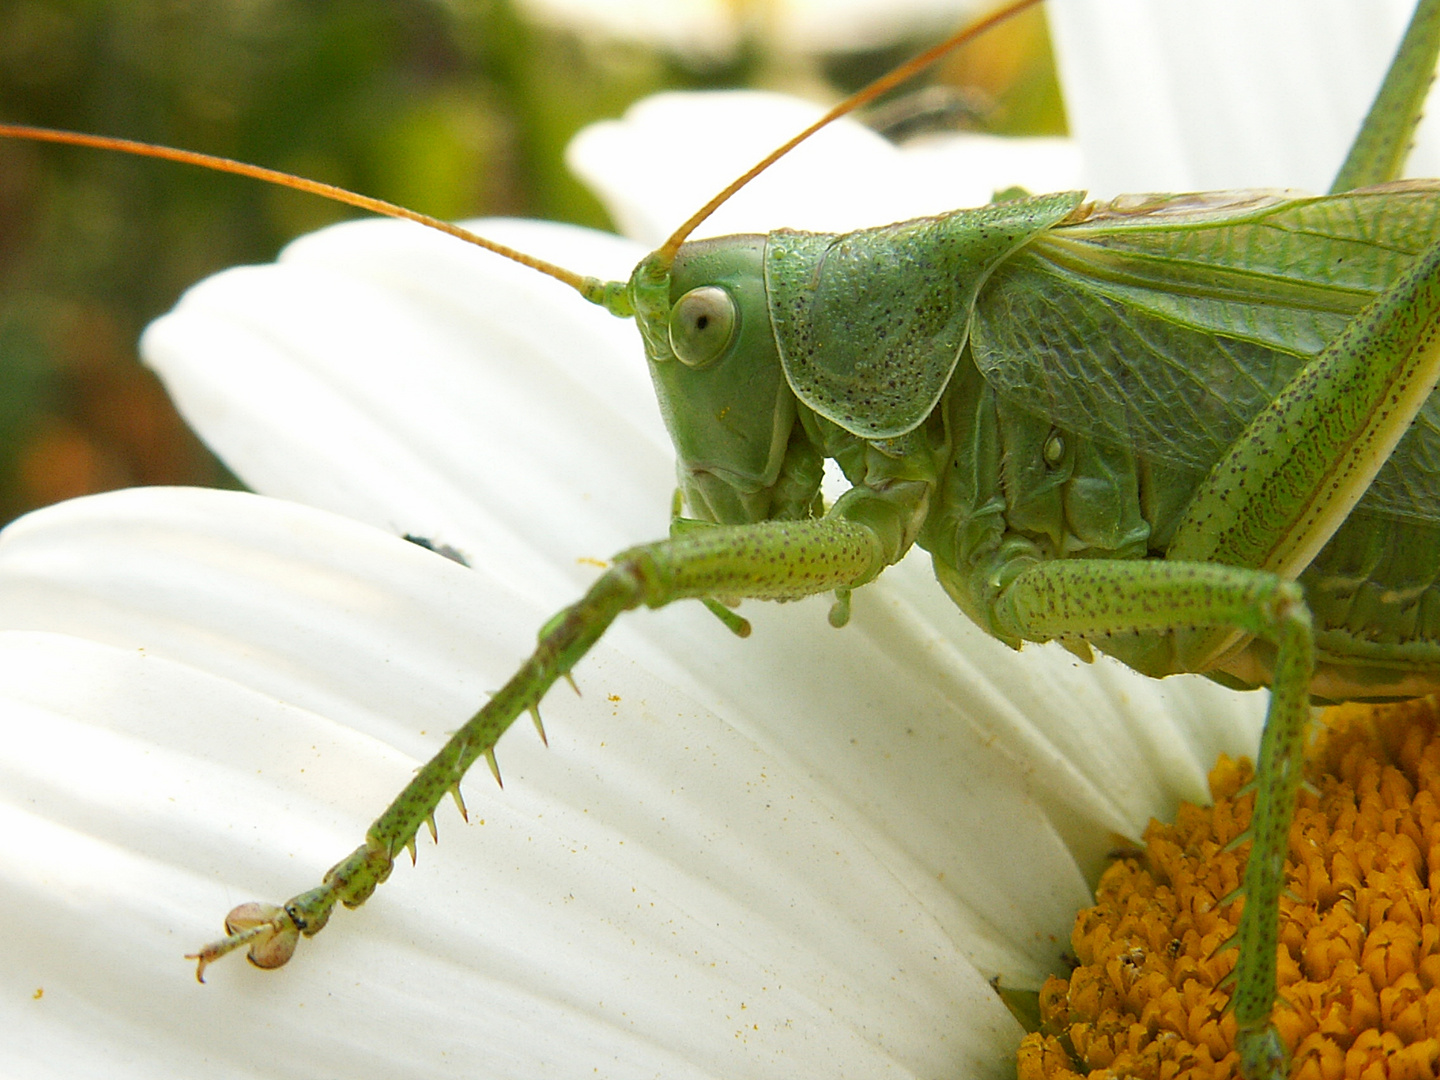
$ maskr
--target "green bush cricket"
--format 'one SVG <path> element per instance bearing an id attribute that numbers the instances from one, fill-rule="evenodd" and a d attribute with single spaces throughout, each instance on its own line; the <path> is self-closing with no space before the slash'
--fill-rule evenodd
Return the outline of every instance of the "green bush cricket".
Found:
<path id="1" fill-rule="evenodd" d="M 1277 1072 L 1284 1059 L 1266 1024 L 1273 1004 L 1274 907 L 1309 693 L 1324 699 L 1407 696 L 1433 689 L 1436 663 L 1421 598 L 1407 595 L 1403 554 L 1428 551 L 1429 493 L 1419 481 L 1428 427 L 1401 441 L 1434 388 L 1434 187 L 1415 184 L 1313 200 L 1175 198 L 1088 206 L 1076 195 L 1045 196 L 839 238 L 784 234 L 679 247 L 683 231 L 624 283 L 582 283 L 588 297 L 640 321 L 663 409 L 680 453 L 689 520 L 677 519 L 672 539 L 623 552 L 587 596 L 543 628 L 538 652 L 377 821 L 363 846 L 314 889 L 279 908 L 243 908 L 228 938 L 200 953 L 201 966 L 244 944 L 259 963 L 284 963 L 299 935 L 321 929 L 336 901 L 362 903 L 474 760 L 492 755 L 499 734 L 575 664 L 621 610 L 696 596 L 738 628 L 718 600 L 840 593 L 833 621 L 843 622 L 848 595 L 917 543 L 932 552 L 941 581 L 959 606 L 1003 641 L 1059 639 L 1084 654 L 1088 641 L 1150 675 L 1197 670 L 1229 682 L 1276 686 L 1264 748 L 1236 996 L 1250 1076 Z M 1393 129 L 1369 124 L 1390 160 L 1361 149 L 1336 186 L 1343 191 L 1391 177 L 1435 57 L 1401 52 L 1416 71 Z M 1145 416 L 1168 403 L 1155 379 L 1170 354 L 1204 358 L 1203 338 L 1224 360 L 1177 391 L 1197 416 L 1190 439 L 1148 437 Z M 823 458 L 839 460 L 854 488 L 822 515 L 817 480 Z M 1091 346 L 1132 332 L 1149 350 L 1057 348 L 1072 325 L 1092 326 Z M 1299 247 L 1268 246 L 1251 261 L 1228 254 L 1237 237 L 1299 234 Z M 896 278 L 879 253 L 942 270 L 934 280 Z M 739 400 L 730 358 L 748 363 Z M 1422 5 L 1423 29 L 1434 39 L 1435 5 Z M 1088 378 L 1073 378 L 1068 362 L 1094 363 Z M 1261 384 L 1246 400 L 1226 379 Z M 900 339 L 878 355 L 868 343 Z"/>

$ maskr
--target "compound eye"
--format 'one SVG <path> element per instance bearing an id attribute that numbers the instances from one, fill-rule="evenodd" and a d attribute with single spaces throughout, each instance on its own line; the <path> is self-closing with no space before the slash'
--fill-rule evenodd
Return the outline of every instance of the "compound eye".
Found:
<path id="1" fill-rule="evenodd" d="M 727 291 L 719 286 L 703 286 L 687 292 L 673 306 L 669 321 L 669 338 L 674 353 L 681 362 L 691 367 L 701 367 L 717 359 L 725 350 L 733 336 L 737 320 L 735 303 Z"/>

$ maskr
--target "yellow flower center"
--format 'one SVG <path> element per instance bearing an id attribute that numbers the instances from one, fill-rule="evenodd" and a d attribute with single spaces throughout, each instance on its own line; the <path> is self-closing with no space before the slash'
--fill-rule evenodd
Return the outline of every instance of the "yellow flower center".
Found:
<path id="1" fill-rule="evenodd" d="M 1278 977 L 1282 1000 L 1273 1019 L 1292 1052 L 1291 1080 L 1379 1080 L 1383 1077 L 1435 1077 L 1440 1068 L 1440 716 L 1432 699 L 1386 707 L 1344 706 L 1326 711 L 1324 729 L 1310 753 L 1307 776 L 1317 792 L 1302 793 L 1285 864 L 1290 895 L 1282 900 Z M 1018 1080 L 1099 1075 L 1163 1079 L 1235 1077 L 1234 1018 L 1225 1011 L 1230 992 L 1219 985 L 1235 964 L 1236 952 L 1223 947 L 1235 931 L 1243 899 L 1222 903 L 1237 888 L 1249 845 L 1224 850 L 1247 825 L 1254 796 L 1241 790 L 1251 777 L 1250 765 L 1222 758 L 1211 775 L 1212 807 L 1183 806 L 1174 825 L 1150 824 L 1144 852 L 1120 858 L 1101 876 L 1095 906 L 1079 914 L 1070 940 L 1077 965 L 1067 980 L 1051 978 L 1041 992 L 1042 1029 L 1024 1039 L 1019 1053 Z"/>

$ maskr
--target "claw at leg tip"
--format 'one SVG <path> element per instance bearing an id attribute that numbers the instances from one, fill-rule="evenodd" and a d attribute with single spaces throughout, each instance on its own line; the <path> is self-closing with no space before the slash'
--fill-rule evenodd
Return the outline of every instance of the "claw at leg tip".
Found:
<path id="1" fill-rule="evenodd" d="M 197 983 L 205 984 L 204 973 L 206 968 L 211 961 L 204 950 L 201 951 L 197 953 L 184 955 L 184 959 L 197 961 L 196 974 Z"/>

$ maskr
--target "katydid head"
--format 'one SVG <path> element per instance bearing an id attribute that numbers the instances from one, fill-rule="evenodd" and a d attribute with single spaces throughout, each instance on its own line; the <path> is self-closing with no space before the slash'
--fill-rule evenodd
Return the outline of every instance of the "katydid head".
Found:
<path id="1" fill-rule="evenodd" d="M 733 524 L 804 515 L 813 496 L 778 501 L 775 496 L 796 416 L 795 397 L 785 379 L 770 324 L 763 273 L 764 235 L 741 235 L 683 244 L 666 270 L 653 255 L 640 264 L 630 282 L 631 295 L 661 413 L 676 449 L 680 484 L 691 513 L 710 521 Z"/>
<path id="2" fill-rule="evenodd" d="M 613 284 L 586 296 L 616 314 L 637 318 L 661 412 L 676 450 L 681 488 L 691 513 L 710 521 L 729 524 L 806 517 L 817 509 L 820 477 L 819 455 L 791 438 L 797 415 L 797 398 L 786 380 L 770 319 L 764 268 L 765 236 L 739 235 L 687 243 L 688 237 L 730 197 L 815 132 L 872 101 L 964 43 L 1039 1 L 1016 0 L 879 78 L 833 107 L 719 192 L 636 267 L 622 297 Z"/>

